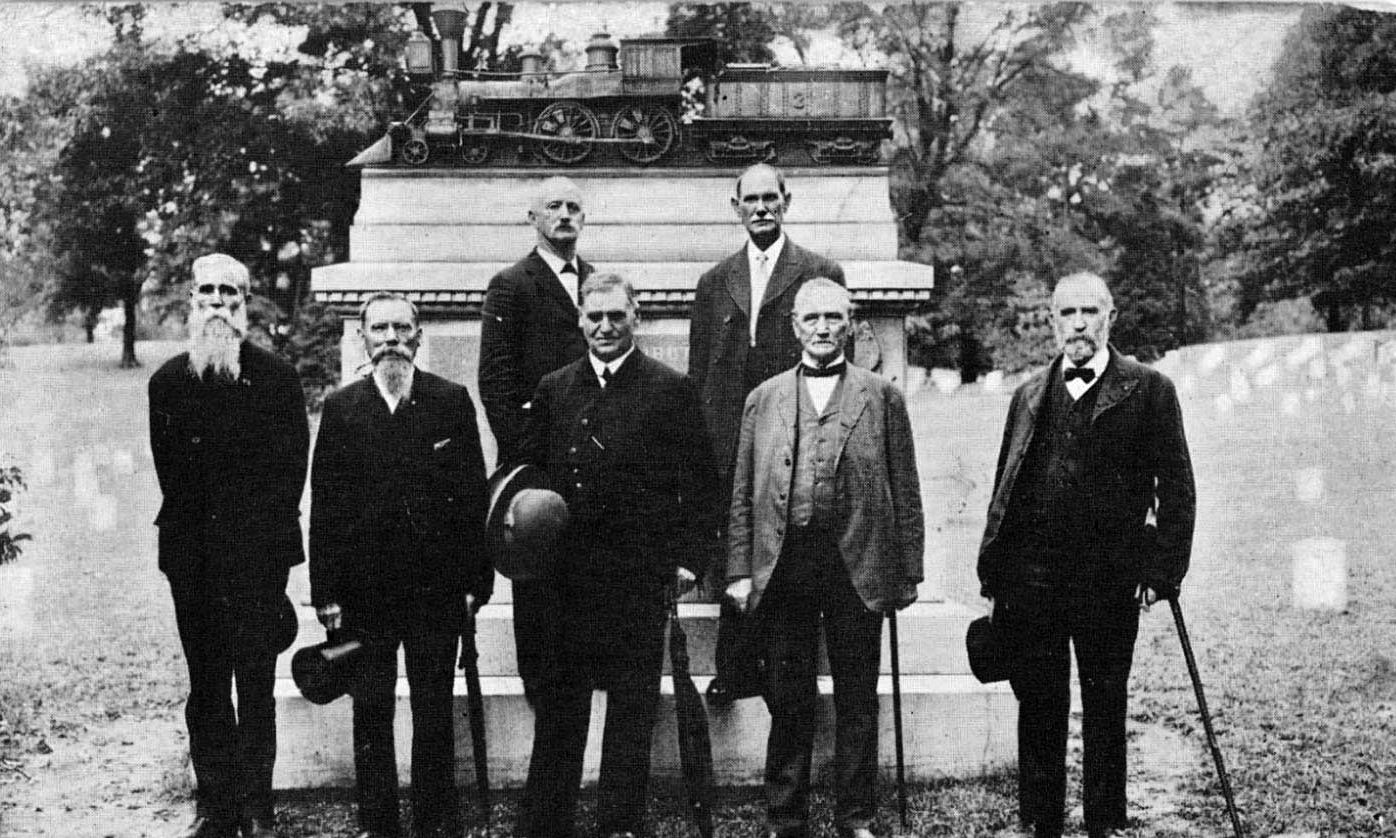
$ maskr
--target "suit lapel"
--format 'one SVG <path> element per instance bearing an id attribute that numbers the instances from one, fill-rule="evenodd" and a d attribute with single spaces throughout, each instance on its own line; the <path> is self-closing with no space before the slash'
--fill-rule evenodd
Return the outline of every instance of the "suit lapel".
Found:
<path id="1" fill-rule="evenodd" d="M 1125 369 L 1117 352 L 1112 347 L 1110 363 L 1105 372 L 1099 385 L 1100 389 L 1092 416 L 1092 424 L 1105 412 L 1127 398 L 1139 384 L 1140 378 L 1130 370 Z"/>
<path id="2" fill-rule="evenodd" d="M 575 299 L 571 298 L 558 277 L 536 251 L 530 253 L 528 268 L 538 291 L 543 298 L 548 299 L 575 318 L 579 312 Z M 578 259 L 579 269 L 589 272 L 589 266 L 585 269 L 581 269 L 582 262 Z"/>
<path id="3" fill-rule="evenodd" d="M 763 307 L 779 297 L 799 276 L 802 259 L 797 247 L 787 237 L 779 257 L 774 265 L 762 299 Z"/>
<path id="4" fill-rule="evenodd" d="M 775 406 L 780 424 L 785 434 L 787 445 L 793 449 L 796 441 L 799 389 L 800 385 L 799 376 L 792 370 L 781 374 L 783 376 L 782 385 L 777 390 Z"/>
<path id="5" fill-rule="evenodd" d="M 842 383 L 843 391 L 839 407 L 840 411 L 840 430 L 836 448 L 835 459 L 836 465 L 841 458 L 844 449 L 854 429 L 867 407 L 869 401 L 868 382 L 862 376 L 858 376 L 849 368 Z"/>
<path id="6" fill-rule="evenodd" d="M 747 248 L 745 243 L 740 251 L 731 258 L 733 263 L 726 273 L 726 285 L 735 305 L 741 310 L 750 322 L 753 316 L 751 309 L 751 286 L 749 262 L 747 255 Z"/>
<path id="7" fill-rule="evenodd" d="M 1026 455 L 1034 434 L 1037 418 L 1044 406 L 1048 391 L 1047 385 L 1054 375 L 1059 374 L 1060 360 L 1055 360 L 1046 371 L 1029 380 L 1024 389 L 1020 404 L 1021 416 L 1009 417 L 1013 425 L 1013 435 L 1009 445 L 1009 458 L 1005 464 L 1002 484 L 1006 487 L 1012 486 L 1016 478 L 1016 474 Z"/>

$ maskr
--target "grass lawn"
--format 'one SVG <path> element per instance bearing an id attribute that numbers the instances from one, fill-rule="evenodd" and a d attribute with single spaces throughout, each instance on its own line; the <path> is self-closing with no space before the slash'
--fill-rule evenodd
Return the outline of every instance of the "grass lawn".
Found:
<path id="1" fill-rule="evenodd" d="M 1386 545 L 1396 543 L 1391 453 L 1396 427 L 1391 380 L 1374 389 L 1331 381 L 1314 383 L 1312 396 L 1285 403 L 1282 388 L 1254 388 L 1247 402 L 1218 404 L 1227 383 L 1223 369 L 1186 387 L 1184 408 L 1199 488 L 1199 531 L 1183 602 L 1240 806 L 1255 836 L 1291 832 L 1354 836 L 1396 834 L 1396 738 L 1393 729 L 1396 700 L 1396 562 L 1388 561 Z M 23 467 L 32 487 L 19 506 L 24 526 L 36 535 L 17 564 L 0 568 L 0 810 L 0 836 L 152 836 L 169 834 L 190 810 L 182 713 L 185 676 L 166 585 L 156 569 L 153 520 L 159 500 L 146 442 L 145 380 L 176 344 L 141 344 L 142 370 L 117 370 L 115 345 L 14 348 L 0 374 L 0 457 Z M 1227 835 L 1217 784 L 1205 751 L 1182 659 L 1166 609 L 1155 609 L 1141 627 L 1132 697 L 1132 796 L 1143 819 L 1137 836 Z M 926 389 L 912 399 L 930 534 L 946 565 L 937 589 L 960 601 L 978 602 L 972 566 L 1008 395 L 970 390 L 948 397 Z M 1007 776 L 918 785 L 911 798 L 913 833 L 924 835 L 987 836 L 1014 834 L 1014 782 Z M 1344 613 L 1301 612 L 1290 608 L 1290 545 L 1313 535 L 1344 540 L 1350 572 L 1350 605 Z M 287 795 L 280 820 L 287 835 L 353 835 L 352 807 L 343 791 Z M 760 834 L 759 790 L 724 790 L 718 812 L 723 838 Z M 651 810 L 658 836 L 692 835 L 671 789 L 659 788 Z M 1305 470 L 1324 484 L 1318 502 L 1298 500 L 1295 476 Z M 492 815 L 493 833 L 508 835 L 515 798 L 503 794 Z M 1146 743 L 1160 736 L 1177 745 L 1163 766 Z M 895 826 L 891 784 L 884 784 L 884 818 Z M 829 800 L 816 800 L 827 828 Z M 1150 772 L 1167 775 L 1157 789 Z"/>

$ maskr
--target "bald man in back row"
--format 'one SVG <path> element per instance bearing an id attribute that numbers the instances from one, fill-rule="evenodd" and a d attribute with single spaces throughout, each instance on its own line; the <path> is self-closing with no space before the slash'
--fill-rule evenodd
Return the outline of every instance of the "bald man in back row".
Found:
<path id="1" fill-rule="evenodd" d="M 522 440 L 527 405 L 543 376 L 584 356 L 588 347 L 579 325 L 578 290 L 594 268 L 577 255 L 577 245 L 585 220 L 583 197 L 577 185 L 565 176 L 545 179 L 534 192 L 526 217 L 536 231 L 536 246 L 522 259 L 491 278 L 483 305 L 478 388 L 489 426 L 498 446 L 497 463 L 513 462 Z M 555 596 L 546 582 L 534 581 L 513 583 L 514 627 L 519 671 L 529 703 L 533 704 L 548 667 L 547 656 L 553 647 Z"/>

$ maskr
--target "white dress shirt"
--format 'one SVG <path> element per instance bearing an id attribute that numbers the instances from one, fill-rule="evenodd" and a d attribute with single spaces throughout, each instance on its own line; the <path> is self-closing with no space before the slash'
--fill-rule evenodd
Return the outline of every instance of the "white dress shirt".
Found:
<path id="1" fill-rule="evenodd" d="M 614 378 L 618 370 L 635 350 L 634 344 L 619 357 L 609 362 L 603 362 L 592 353 L 588 353 L 588 358 L 600 385 L 604 389 L 607 385 L 605 372 L 609 372 L 609 377 Z"/>
<path id="2" fill-rule="evenodd" d="M 838 383 L 841 376 L 807 376 L 801 375 L 800 379 L 804 381 L 812 402 L 819 414 L 823 413 Z M 821 366 L 806 353 L 802 358 L 802 366 L 815 367 Z M 824 366 L 838 365 L 845 362 L 844 356 L 841 352 L 834 360 Z"/>
<path id="3" fill-rule="evenodd" d="M 535 247 L 536 252 L 551 269 L 554 275 L 566 291 L 568 296 L 575 304 L 578 299 L 578 295 L 581 279 L 576 257 L 571 260 L 563 260 L 552 252 L 542 247 Z M 573 273 L 563 274 L 562 270 L 565 265 L 571 265 Z"/>
<path id="4" fill-rule="evenodd" d="M 1108 364 L 1109 358 L 1108 348 L 1103 347 L 1082 366 L 1093 370 L 1095 374 L 1091 381 L 1087 382 L 1077 378 L 1064 382 L 1068 392 L 1074 400 L 1078 400 L 1093 386 L 1099 382 Z M 1069 358 L 1063 357 L 1062 368 L 1062 373 L 1077 366 L 1071 362 Z"/>
<path id="5" fill-rule="evenodd" d="M 747 251 L 750 280 L 751 299 L 749 323 L 750 345 L 755 346 L 757 325 L 762 302 L 773 271 L 782 251 L 786 240 L 783 231 L 765 251 L 760 250 L 754 243 L 748 240 Z"/>

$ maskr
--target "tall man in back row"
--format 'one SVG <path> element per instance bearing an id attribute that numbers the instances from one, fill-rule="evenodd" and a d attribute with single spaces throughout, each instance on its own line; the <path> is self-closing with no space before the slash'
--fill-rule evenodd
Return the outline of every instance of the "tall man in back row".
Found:
<path id="1" fill-rule="evenodd" d="M 983 595 L 990 598 L 996 621 L 1019 655 L 1011 682 L 1019 701 L 1019 814 L 1037 838 L 1059 838 L 1063 833 L 1066 749 L 1070 700 L 1070 646 L 1075 648 L 1084 714 L 1084 821 L 1090 838 L 1102 838 L 1129 826 L 1126 807 L 1126 732 L 1127 686 L 1140 611 L 1160 598 L 1175 595 L 1188 566 L 1196 510 L 1193 477 L 1178 400 L 1172 383 L 1161 373 L 1121 355 L 1107 341 L 1117 313 L 1105 282 L 1095 274 L 1079 273 L 1062 278 L 1053 292 L 1051 319 L 1060 355 L 1043 371 L 1017 388 L 1009 409 L 978 566 Z"/>
<path id="2" fill-rule="evenodd" d="M 479 390 L 489 426 L 498 446 L 498 464 L 514 460 L 523 436 L 526 406 L 543 376 L 584 356 L 587 345 L 578 323 L 579 288 L 594 268 L 577 255 L 577 245 L 585 219 L 583 197 L 577 185 L 564 176 L 543 180 L 533 197 L 527 216 L 536 231 L 536 246 L 527 256 L 491 279 L 483 302 Z M 554 614 L 559 604 L 549 582 L 516 580 L 512 587 L 515 637 L 519 671 L 529 703 L 533 702 L 556 642 Z"/>
<path id="3" fill-rule="evenodd" d="M 801 344 L 791 330 L 788 318 L 797 292 L 810 278 L 823 277 L 844 285 L 844 272 L 837 263 L 798 246 L 785 235 L 783 224 L 792 199 L 782 171 L 763 163 L 747 168 L 736 180 L 731 205 L 749 237 L 741 249 L 701 275 L 697 286 L 689 334 L 689 373 L 698 391 L 722 483 L 723 497 L 730 495 L 733 462 L 743 406 L 748 394 L 764 380 L 793 367 L 800 358 Z M 738 696 L 732 664 L 738 645 L 730 620 L 725 616 L 719 628 L 716 675 L 707 691 L 710 702 L 723 703 Z"/>
<path id="4" fill-rule="evenodd" d="M 828 279 L 807 281 L 796 296 L 790 322 L 803 348 L 800 363 L 758 386 L 746 400 L 736 458 L 728 537 L 727 594 L 742 610 L 756 611 L 766 659 L 771 663 L 765 697 L 771 716 L 765 775 L 768 810 L 768 838 L 808 838 L 810 772 L 819 695 L 816 678 L 819 627 L 823 628 L 833 682 L 836 720 L 834 758 L 835 822 L 839 838 L 871 838 L 876 800 L 880 644 L 883 613 L 912 604 L 923 576 L 924 526 L 912 432 L 903 395 L 889 380 L 847 363 L 843 354 L 853 314 L 847 290 Z"/>
<path id="5" fill-rule="evenodd" d="M 189 671 L 190 692 L 186 708 L 190 755 L 196 778 L 197 815 L 183 838 L 269 838 L 273 836 L 272 775 L 276 752 L 274 685 L 277 645 L 272 641 L 291 566 L 304 560 L 298 509 L 305 481 L 309 435 L 302 393 L 296 373 L 287 362 L 247 341 L 249 276 L 246 266 L 224 254 L 209 254 L 193 261 L 188 350 L 163 364 L 149 383 L 151 448 L 163 499 L 156 523 L 159 528 L 159 566 L 170 582 L 178 630 Z"/>

